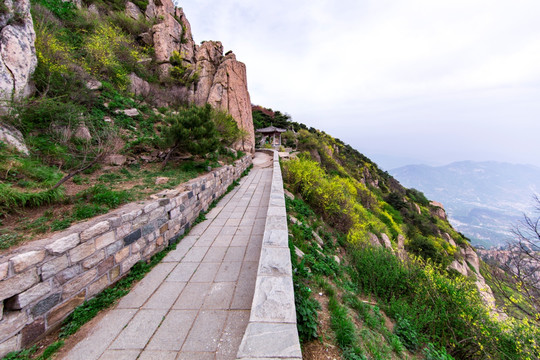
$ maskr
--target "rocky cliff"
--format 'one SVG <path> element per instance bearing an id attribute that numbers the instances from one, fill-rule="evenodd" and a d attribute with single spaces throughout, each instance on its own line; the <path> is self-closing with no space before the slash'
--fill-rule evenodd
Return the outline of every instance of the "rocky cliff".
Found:
<path id="1" fill-rule="evenodd" d="M 160 65 L 162 75 L 167 75 L 171 67 L 170 58 L 176 50 L 180 54 L 185 67 L 194 70 L 198 75 L 198 79 L 189 88 L 189 100 L 198 105 L 208 103 L 217 108 L 225 110 L 233 116 L 241 129 L 245 131 L 244 139 L 236 146 L 247 151 L 254 151 L 254 133 L 250 98 L 247 85 L 246 65 L 237 60 L 235 55 L 229 51 L 225 56 L 223 46 L 220 41 L 211 41 L 203 42 L 200 46 L 195 44 L 191 30 L 191 26 L 182 9 L 174 7 L 170 0 L 163 0 L 160 4 L 151 0 L 146 11 L 146 16 L 150 18 L 162 17 L 166 20 L 153 27 L 153 41 L 155 49 L 156 60 Z"/>
<path id="2" fill-rule="evenodd" d="M 125 14 L 134 19 L 144 17 L 154 24 L 149 31 L 139 35 L 146 45 L 153 48 L 153 63 L 157 64 L 159 78 L 167 85 L 146 82 L 134 73 L 129 75 L 131 92 L 161 106 L 177 103 L 180 98 L 199 105 L 208 103 L 231 114 L 243 131 L 243 139 L 236 144 L 237 148 L 246 151 L 254 151 L 254 133 L 250 98 L 247 86 L 246 67 L 230 52 L 224 55 L 221 42 L 205 42 L 199 46 L 194 43 L 190 24 L 181 8 L 177 8 L 170 0 L 149 0 L 145 10 L 128 1 L 125 5 Z M 21 96 L 26 96 L 31 93 L 30 78 L 37 64 L 36 52 L 34 46 L 35 34 L 28 0 L 5 0 L 0 19 L 0 87 L 1 97 L 6 100 Z M 189 80 L 182 82 L 173 83 L 166 81 L 173 66 L 178 66 L 189 75 Z M 99 15 L 100 9 L 93 4 L 88 7 L 89 11 Z M 79 1 L 72 0 L 77 7 L 83 6 Z M 180 64 L 174 63 L 180 56 Z"/>
<path id="3" fill-rule="evenodd" d="M 37 64 L 37 59 L 34 45 L 35 39 L 35 35 L 32 18 L 30 14 L 30 0 L 4 0 L 0 9 L 0 100 L 4 101 L 26 95 L 30 92 L 30 77 Z"/>

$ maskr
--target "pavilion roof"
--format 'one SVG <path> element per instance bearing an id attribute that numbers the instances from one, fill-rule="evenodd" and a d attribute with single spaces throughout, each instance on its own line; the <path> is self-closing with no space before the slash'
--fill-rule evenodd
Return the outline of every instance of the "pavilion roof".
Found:
<path id="1" fill-rule="evenodd" d="M 256 132 L 265 133 L 273 133 L 277 132 L 282 133 L 288 131 L 285 129 L 278 128 L 274 126 L 270 126 L 265 128 L 257 129 Z"/>

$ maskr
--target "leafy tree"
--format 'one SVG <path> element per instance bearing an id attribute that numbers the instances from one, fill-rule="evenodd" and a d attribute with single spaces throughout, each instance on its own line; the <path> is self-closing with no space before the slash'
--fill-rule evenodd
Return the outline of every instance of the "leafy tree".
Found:
<path id="1" fill-rule="evenodd" d="M 192 106 L 181 110 L 176 114 L 169 116 L 166 120 L 169 126 L 162 129 L 164 144 L 169 150 L 162 166 L 166 165 L 171 155 L 176 152 L 186 152 L 195 155 L 203 155 L 217 150 L 220 144 L 218 131 L 213 120 L 214 111 L 210 105 L 207 104 L 203 107 Z"/>

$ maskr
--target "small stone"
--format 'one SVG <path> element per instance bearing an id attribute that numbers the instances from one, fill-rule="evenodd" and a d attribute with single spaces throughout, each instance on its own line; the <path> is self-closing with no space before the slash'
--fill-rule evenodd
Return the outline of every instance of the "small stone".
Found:
<path id="1" fill-rule="evenodd" d="M 94 253 L 96 249 L 95 248 L 94 242 L 87 242 L 78 246 L 71 250 L 70 249 L 69 256 L 72 264 L 73 264 L 88 257 Z"/>
<path id="2" fill-rule="evenodd" d="M 143 15 L 141 11 L 138 6 L 133 3 L 129 1 L 125 3 L 125 11 L 126 15 L 127 15 L 135 20 L 137 20 Z"/>
<path id="3" fill-rule="evenodd" d="M 96 249 L 101 249 L 115 242 L 115 238 L 114 231 L 110 231 L 96 238 L 95 243 Z"/>
<path id="4" fill-rule="evenodd" d="M 321 247 L 324 243 L 323 239 L 314 231 L 312 231 L 312 234 L 314 238 Z"/>
<path id="5" fill-rule="evenodd" d="M 54 307 L 55 305 L 59 303 L 61 299 L 61 295 L 60 293 L 56 293 L 44 299 L 39 302 L 32 308 L 31 312 L 34 316 L 38 316 L 44 314 Z"/>
<path id="6" fill-rule="evenodd" d="M 82 262 L 82 267 L 85 269 L 89 269 L 95 266 L 105 258 L 105 250 L 98 252 L 89 257 Z"/>
<path id="7" fill-rule="evenodd" d="M 117 252 L 114 256 L 116 263 L 119 263 L 129 256 L 129 251 L 130 251 L 129 247 L 126 247 L 121 250 Z"/>
<path id="8" fill-rule="evenodd" d="M 29 267 L 38 263 L 42 261 L 45 257 L 45 250 L 41 250 L 39 251 L 32 251 L 18 255 L 10 259 L 12 265 L 15 272 L 19 273 L 23 271 Z"/>
<path id="9" fill-rule="evenodd" d="M 126 246 L 134 242 L 140 238 L 142 233 L 140 228 L 134 231 L 130 234 L 125 237 L 124 238 L 124 245 L 126 245 Z"/>
<path id="10" fill-rule="evenodd" d="M 31 268 L 25 272 L 12 277 L 0 282 L 0 301 L 11 297 L 24 291 L 28 289 L 39 282 L 39 279 L 36 268 Z"/>
<path id="11" fill-rule="evenodd" d="M 55 280 L 58 281 L 59 284 L 63 284 L 74 278 L 82 272 L 80 265 L 76 265 L 66 269 L 56 274 Z"/>
<path id="12" fill-rule="evenodd" d="M 169 180 L 169 178 L 167 177 L 157 177 L 155 181 L 156 186 L 157 185 L 166 184 Z"/>
<path id="13" fill-rule="evenodd" d="M 13 310 L 20 310 L 35 301 L 49 293 L 52 289 L 50 282 L 42 282 L 27 290 L 26 291 L 15 296 L 6 301 L 6 309 Z"/>
<path id="14" fill-rule="evenodd" d="M 109 282 L 107 274 L 105 274 L 100 278 L 96 281 L 89 285 L 87 295 L 89 297 L 91 297 L 96 294 L 100 292 L 104 289 L 109 285 Z"/>
<path id="15" fill-rule="evenodd" d="M 63 255 L 54 259 L 43 264 L 41 268 L 41 275 L 43 281 L 55 275 L 59 272 L 67 268 L 69 264 L 68 260 L 67 255 Z"/>
<path id="16" fill-rule="evenodd" d="M 62 238 L 57 240 L 51 244 L 46 246 L 46 250 L 53 255 L 59 255 L 73 248 L 78 245 L 80 241 L 79 239 L 79 235 L 75 233 Z"/>
<path id="17" fill-rule="evenodd" d="M 118 114 L 122 113 L 127 116 L 130 117 L 135 117 L 139 115 L 139 111 L 135 108 L 130 108 L 132 109 L 125 109 L 123 110 L 119 109 L 114 112 L 117 114 Z"/>
<path id="18" fill-rule="evenodd" d="M 44 335 L 45 331 L 45 323 L 44 318 L 39 318 L 32 323 L 25 326 L 22 330 L 21 335 L 22 335 L 21 340 L 21 347 L 25 348 L 32 344 L 42 336 Z"/>
<path id="19" fill-rule="evenodd" d="M 96 278 L 97 273 L 97 269 L 93 269 L 81 274 L 81 275 L 67 283 L 63 287 L 63 295 L 64 299 L 67 299 L 78 293 L 82 290 Z"/>
<path id="20" fill-rule="evenodd" d="M 110 225 L 108 221 L 102 221 L 87 229 L 82 232 L 81 231 L 80 237 L 83 242 L 88 240 L 96 236 L 100 235 L 104 233 L 110 229 Z"/>
<path id="21" fill-rule="evenodd" d="M 115 166 L 120 166 L 124 165 L 127 161 L 127 157 L 124 155 L 117 154 L 113 154 L 106 157 L 105 162 L 107 164 Z"/>
<path id="22" fill-rule="evenodd" d="M 90 80 L 86 82 L 86 87 L 90 90 L 98 90 L 102 87 L 102 83 L 100 81 L 93 79 Z"/>
<path id="23" fill-rule="evenodd" d="M 49 313 L 47 315 L 47 322 L 49 327 L 60 321 L 64 319 L 78 306 L 83 303 L 85 299 L 84 292 L 80 292 L 82 293 L 58 306 Z"/>
<path id="24" fill-rule="evenodd" d="M 26 323 L 28 319 L 26 312 L 20 312 L 10 312 L 4 315 L 4 319 L 0 323 L 0 332 L 3 338 L 7 337 L 12 334 L 13 335 L 22 329 Z"/>
<path id="25" fill-rule="evenodd" d="M 73 136 L 76 138 L 87 141 L 90 141 L 92 138 L 92 136 L 88 128 L 85 126 L 80 125 L 76 130 Z"/>

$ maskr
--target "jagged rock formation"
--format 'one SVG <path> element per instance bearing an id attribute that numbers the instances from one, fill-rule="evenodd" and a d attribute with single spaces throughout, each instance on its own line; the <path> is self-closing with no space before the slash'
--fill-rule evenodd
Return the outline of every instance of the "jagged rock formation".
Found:
<path id="1" fill-rule="evenodd" d="M 237 144 L 235 148 L 253 152 L 255 142 L 250 98 L 247 86 L 246 66 L 237 60 L 232 52 L 223 55 L 223 45 L 217 41 L 204 42 L 199 46 L 194 43 L 190 24 L 181 8 L 176 8 L 170 0 L 150 0 L 145 15 L 149 18 L 163 18 L 163 21 L 155 25 L 152 29 L 152 42 L 154 46 L 156 59 L 160 67 L 160 76 L 167 77 L 171 68 L 170 59 L 171 55 L 176 51 L 180 54 L 185 65 L 194 69 L 199 73 L 198 81 L 189 87 L 189 94 L 188 99 L 198 105 L 208 103 L 215 107 L 229 112 L 246 133 L 242 141 Z M 139 83 L 138 88 L 145 88 L 146 86 L 135 81 Z M 131 5 L 129 12 L 133 13 Z"/>
<path id="2" fill-rule="evenodd" d="M 29 95 L 31 87 L 29 84 L 30 77 L 34 70 L 37 64 L 37 59 L 34 45 L 35 39 L 35 33 L 32 19 L 30 13 L 30 0 L 3 0 L 4 8 L 4 12 L 0 14 L 0 100 L 9 100 L 23 96 Z"/>

